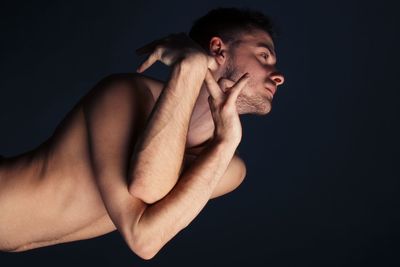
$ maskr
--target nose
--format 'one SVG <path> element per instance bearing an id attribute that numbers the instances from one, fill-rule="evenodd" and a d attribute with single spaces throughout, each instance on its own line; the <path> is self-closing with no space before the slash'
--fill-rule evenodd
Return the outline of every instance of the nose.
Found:
<path id="1" fill-rule="evenodd" d="M 273 72 L 275 73 L 271 74 L 271 79 L 275 82 L 276 86 L 278 86 L 284 83 L 284 77 L 282 73 L 278 72 Z"/>

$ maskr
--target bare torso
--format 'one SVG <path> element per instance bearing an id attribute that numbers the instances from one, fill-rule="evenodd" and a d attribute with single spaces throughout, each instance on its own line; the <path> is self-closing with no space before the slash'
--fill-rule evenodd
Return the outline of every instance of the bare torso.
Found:
<path id="1" fill-rule="evenodd" d="M 97 188 L 90 164 L 87 135 L 83 107 L 88 98 L 96 97 L 96 88 L 93 88 L 67 115 L 50 138 L 36 148 L 20 155 L 0 161 L 0 250 L 11 251 L 20 251 L 60 243 L 90 238 L 105 234 L 117 229 L 109 217 Z M 163 82 L 141 76 L 126 74 L 122 79 L 135 81 L 133 90 L 139 90 L 139 95 L 143 98 L 144 104 L 139 111 L 145 120 L 149 115 L 163 87 Z M 197 154 L 201 151 L 201 147 L 190 151 L 190 154 Z M 138 134 L 143 131 L 144 127 L 137 128 Z M 144 92 L 144 90 L 150 90 L 151 94 Z"/>

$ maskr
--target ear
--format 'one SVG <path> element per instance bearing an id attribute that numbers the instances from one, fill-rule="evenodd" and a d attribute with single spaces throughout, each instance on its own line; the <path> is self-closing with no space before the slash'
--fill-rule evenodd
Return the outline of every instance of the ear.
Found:
<path id="1" fill-rule="evenodd" d="M 216 62 L 220 65 L 223 65 L 225 62 L 226 61 L 227 47 L 220 37 L 212 37 L 209 44 L 209 49 L 211 56 L 215 58 Z"/>

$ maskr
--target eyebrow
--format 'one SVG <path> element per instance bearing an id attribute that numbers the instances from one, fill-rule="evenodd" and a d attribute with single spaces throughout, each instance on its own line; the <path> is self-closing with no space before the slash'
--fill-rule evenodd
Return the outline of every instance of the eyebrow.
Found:
<path id="1" fill-rule="evenodd" d="M 266 43 L 262 42 L 259 42 L 255 45 L 258 47 L 263 47 L 269 50 L 269 52 L 273 55 L 275 55 L 275 52 L 272 46 Z"/>

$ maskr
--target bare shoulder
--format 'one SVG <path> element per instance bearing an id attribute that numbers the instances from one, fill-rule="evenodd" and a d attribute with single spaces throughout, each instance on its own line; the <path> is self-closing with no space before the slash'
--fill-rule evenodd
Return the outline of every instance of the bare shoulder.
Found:
<path id="1" fill-rule="evenodd" d="M 143 74 L 137 73 L 135 73 L 135 80 L 136 84 L 145 90 L 149 91 L 152 94 L 154 102 L 157 100 L 165 84 L 165 82 L 155 78 L 147 76 Z"/>
<path id="2" fill-rule="evenodd" d="M 99 105 L 102 99 L 112 102 L 116 102 L 120 105 L 129 105 L 134 104 L 143 111 L 142 115 L 149 114 L 154 106 L 156 100 L 159 96 L 164 85 L 162 81 L 144 75 L 139 73 L 115 73 L 107 76 L 101 80 L 94 86 L 92 90 L 88 92 L 82 100 L 82 104 L 86 110 L 92 108 L 96 105 Z"/>
<path id="3" fill-rule="evenodd" d="M 131 88 L 136 92 L 147 94 L 151 93 L 151 95 L 154 101 L 158 98 L 161 93 L 165 83 L 161 80 L 139 73 L 119 73 L 117 74 L 112 74 L 106 77 L 100 81 L 98 85 L 101 87 L 116 87 L 123 86 Z"/>

